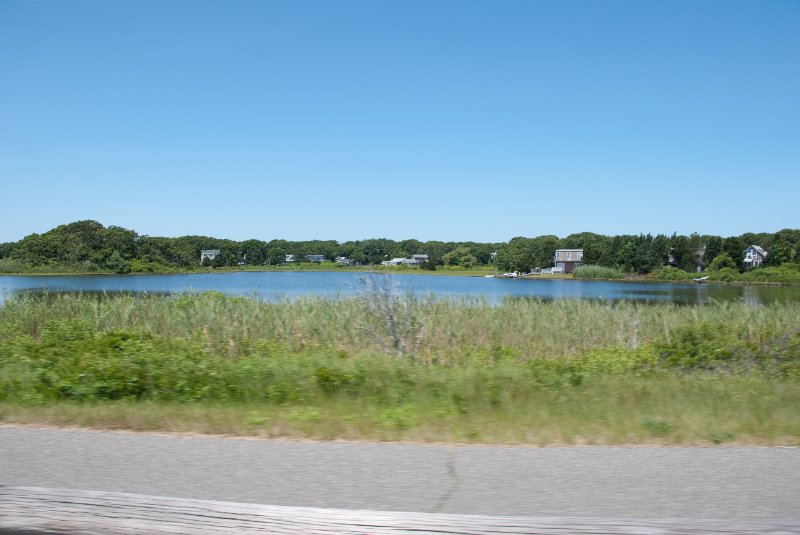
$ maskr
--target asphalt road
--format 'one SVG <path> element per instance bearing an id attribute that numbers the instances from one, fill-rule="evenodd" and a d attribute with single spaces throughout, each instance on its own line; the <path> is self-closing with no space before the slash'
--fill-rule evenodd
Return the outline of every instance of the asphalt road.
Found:
<path id="1" fill-rule="evenodd" d="M 0 485 L 84 489 L 268 504 L 338 508 L 504 515 L 642 518 L 787 519 L 800 519 L 800 448 L 724 447 L 695 448 L 623 447 L 563 447 L 541 448 L 354 443 L 319 443 L 190 436 L 176 436 L 1 426 L 0 431 Z"/>

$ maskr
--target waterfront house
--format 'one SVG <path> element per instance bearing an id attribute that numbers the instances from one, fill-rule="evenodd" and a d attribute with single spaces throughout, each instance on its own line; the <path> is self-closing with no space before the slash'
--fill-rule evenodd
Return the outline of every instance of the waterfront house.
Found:
<path id="1" fill-rule="evenodd" d="M 583 249 L 561 249 L 555 251 L 554 263 L 556 268 L 561 268 L 564 273 L 571 273 L 582 264 L 583 258 Z"/>
<path id="2" fill-rule="evenodd" d="M 425 262 L 429 261 L 429 256 L 426 254 L 413 254 L 411 258 L 412 260 L 416 260 L 417 262 L 418 263 Z"/>
<path id="3" fill-rule="evenodd" d="M 744 252 L 744 260 L 743 262 L 745 269 L 755 268 L 762 265 L 765 258 L 769 253 L 761 247 L 756 245 L 750 245 Z"/>
<path id="4" fill-rule="evenodd" d="M 309 262 L 323 262 L 326 260 L 325 259 L 324 255 L 315 254 L 311 254 L 306 256 Z"/>
<path id="5" fill-rule="evenodd" d="M 354 262 L 350 259 L 346 257 L 336 257 L 335 260 L 336 263 L 342 265 L 348 266 L 353 265 Z"/>
<path id="6" fill-rule="evenodd" d="M 413 258 L 409 259 L 405 258 L 393 258 L 393 259 L 386 261 L 381 262 L 381 265 L 392 266 L 398 266 L 402 265 L 415 266 L 413 267 L 419 266 L 419 261 Z"/>
<path id="7" fill-rule="evenodd" d="M 216 256 L 220 254 L 220 250 L 201 250 L 200 259 L 201 265 L 206 258 L 211 262 L 215 261 Z"/>
<path id="8" fill-rule="evenodd" d="M 296 256 L 293 254 L 286 254 L 285 257 L 284 262 L 287 263 L 292 263 L 297 261 Z"/>

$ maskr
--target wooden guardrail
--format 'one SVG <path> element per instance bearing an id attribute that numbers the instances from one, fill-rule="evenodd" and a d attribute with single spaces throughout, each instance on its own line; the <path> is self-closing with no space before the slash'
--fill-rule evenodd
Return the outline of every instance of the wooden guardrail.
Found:
<path id="1" fill-rule="evenodd" d="M 725 534 L 800 534 L 800 521 L 643 520 L 551 517 L 517 517 L 351 510 L 261 505 L 120 493 L 27 487 L 0 486 L 0 534 L 43 534 L 117 535 L 186 534 L 210 535 L 229 534 L 396 534 L 401 533 L 428 534 L 644 534 L 653 535 L 676 534 L 686 535 Z"/>

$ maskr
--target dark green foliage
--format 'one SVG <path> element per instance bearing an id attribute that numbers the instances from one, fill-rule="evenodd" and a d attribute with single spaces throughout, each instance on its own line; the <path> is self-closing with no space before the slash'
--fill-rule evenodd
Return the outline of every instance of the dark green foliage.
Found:
<path id="1" fill-rule="evenodd" d="M 239 242 L 205 236 L 186 236 L 175 238 L 140 236 L 134 231 L 114 226 L 106 227 L 95 221 L 81 221 L 57 227 L 43 234 L 31 234 L 18 242 L 0 244 L 0 273 L 117 272 L 137 272 L 154 273 L 202 269 L 199 252 L 203 249 L 219 249 L 220 253 L 213 263 L 214 267 L 230 268 L 242 265 L 280 265 L 288 253 L 301 259 L 310 254 L 322 254 L 329 260 L 342 255 L 362 265 L 378 264 L 386 259 L 421 254 L 429 254 L 429 267 L 443 265 L 465 267 L 492 264 L 492 254 L 498 252 L 494 264 L 499 271 L 526 271 L 552 266 L 556 248 L 583 248 L 585 263 L 619 270 L 626 273 L 650 273 L 666 265 L 671 257 L 675 266 L 688 273 L 696 273 L 699 266 L 702 270 L 721 254 L 726 253 L 738 268 L 746 246 L 757 244 L 769 251 L 765 264 L 773 267 L 800 261 L 800 230 L 785 229 L 773 234 L 764 233 L 725 238 L 694 233 L 688 236 L 644 235 L 605 236 L 588 232 L 573 234 L 561 239 L 555 236 L 517 237 L 506 243 L 446 242 L 409 239 L 398 242 L 383 238 L 352 241 L 341 243 L 331 240 L 290 241 L 282 240 L 263 241 L 254 239 Z M 714 267 L 730 267 L 728 261 Z"/>
<path id="2" fill-rule="evenodd" d="M 718 271 L 725 268 L 736 269 L 737 267 L 735 262 L 728 253 L 724 252 L 718 254 L 714 257 L 708 266 L 708 271 Z"/>

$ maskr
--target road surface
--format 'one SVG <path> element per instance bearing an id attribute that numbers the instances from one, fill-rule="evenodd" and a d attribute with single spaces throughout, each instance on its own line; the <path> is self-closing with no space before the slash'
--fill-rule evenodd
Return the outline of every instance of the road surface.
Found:
<path id="1" fill-rule="evenodd" d="M 0 426 L 0 485 L 81 489 L 291 506 L 494 515 L 623 518 L 800 519 L 800 448 L 730 447 L 556 447 L 544 448 L 283 441 Z"/>

